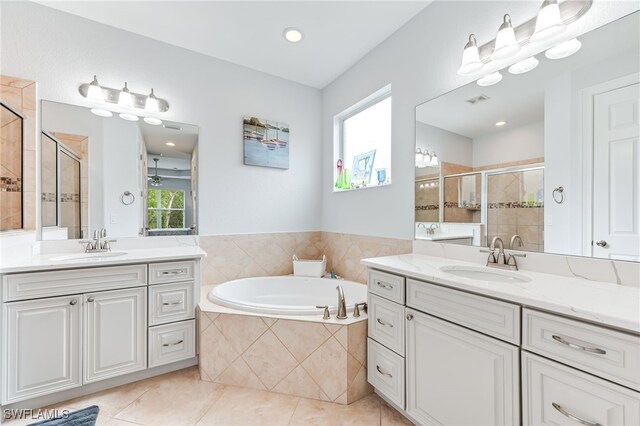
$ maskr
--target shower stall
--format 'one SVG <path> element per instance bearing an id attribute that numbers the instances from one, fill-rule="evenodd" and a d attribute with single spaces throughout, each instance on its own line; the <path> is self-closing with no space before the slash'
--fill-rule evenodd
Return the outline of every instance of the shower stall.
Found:
<path id="1" fill-rule="evenodd" d="M 2 141 L 0 145 L 0 231 L 23 229 L 23 190 L 24 144 L 23 117 L 5 104 L 0 102 L 0 120 L 1 124 L 0 137 Z"/>

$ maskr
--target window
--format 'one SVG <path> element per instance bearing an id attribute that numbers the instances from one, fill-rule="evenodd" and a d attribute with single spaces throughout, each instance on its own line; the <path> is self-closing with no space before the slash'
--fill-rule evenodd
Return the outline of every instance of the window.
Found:
<path id="1" fill-rule="evenodd" d="M 391 103 L 390 86 L 387 86 L 335 117 L 337 141 L 334 145 L 335 151 L 334 190 L 336 191 L 388 184 L 391 182 Z"/>
<path id="2" fill-rule="evenodd" d="M 149 229 L 168 229 L 185 228 L 185 191 L 181 190 L 159 189 L 149 189 L 147 199 L 148 210 L 147 215 L 147 221 Z"/>

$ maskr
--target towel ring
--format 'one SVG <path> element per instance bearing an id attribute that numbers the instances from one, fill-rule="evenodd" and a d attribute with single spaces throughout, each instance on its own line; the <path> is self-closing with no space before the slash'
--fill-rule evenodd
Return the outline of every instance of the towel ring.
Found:
<path id="1" fill-rule="evenodd" d="M 126 205 L 130 205 L 134 203 L 135 201 L 135 196 L 129 191 L 125 191 L 121 196 L 121 200 L 122 204 Z"/>
<path id="2" fill-rule="evenodd" d="M 562 204 L 564 201 L 564 190 L 563 186 L 558 186 L 560 187 L 555 188 L 552 193 L 553 200 L 558 204 Z"/>

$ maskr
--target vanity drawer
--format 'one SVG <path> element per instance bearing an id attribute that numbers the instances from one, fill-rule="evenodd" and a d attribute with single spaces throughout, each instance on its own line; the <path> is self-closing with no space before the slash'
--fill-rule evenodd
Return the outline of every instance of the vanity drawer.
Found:
<path id="1" fill-rule="evenodd" d="M 368 302 L 368 336 L 404 357 L 405 349 L 405 320 L 404 315 L 405 307 L 380 297 L 370 294 Z"/>
<path id="2" fill-rule="evenodd" d="M 367 367 L 368 382 L 375 387 L 377 391 L 381 393 L 391 401 L 400 407 L 405 407 L 405 363 L 403 358 L 371 339 L 369 337 L 368 342 Z"/>
<path id="3" fill-rule="evenodd" d="M 443 287 L 407 278 L 407 306 L 430 314 L 516 345 L 520 345 L 520 307 L 516 305 Z"/>
<path id="4" fill-rule="evenodd" d="M 184 282 L 186 283 L 164 284 L 149 287 L 149 324 L 150 326 L 190 319 L 194 318 L 194 282 Z"/>
<path id="5" fill-rule="evenodd" d="M 523 425 L 530 425 L 614 425 L 640 425 L 640 394 L 623 387 L 532 354 L 522 352 L 522 383 Z"/>
<path id="6" fill-rule="evenodd" d="M 149 264 L 149 284 L 157 284 L 184 281 L 190 281 L 194 280 L 195 274 L 195 261 L 181 261 L 177 262 L 170 262 Z"/>
<path id="7" fill-rule="evenodd" d="M 537 353 L 640 391 L 640 337 L 612 330 L 602 327 L 524 308 L 523 315 L 523 348 Z"/>
<path id="8" fill-rule="evenodd" d="M 149 335 L 148 340 L 149 354 L 148 367 L 153 367 L 195 357 L 195 351 L 196 347 L 195 340 L 195 320 L 190 320 L 181 322 L 158 326 L 149 328 Z"/>
<path id="9" fill-rule="evenodd" d="M 62 295 L 132 287 L 147 285 L 147 264 L 140 265 L 133 265 L 52 271 L 14 274 L 5 275 L 2 279 L 3 302 L 15 301 Z"/>
<path id="10" fill-rule="evenodd" d="M 404 304 L 405 298 L 404 285 L 405 287 L 405 279 L 404 277 L 374 270 L 369 270 L 368 287 L 369 292 L 401 304 Z"/>

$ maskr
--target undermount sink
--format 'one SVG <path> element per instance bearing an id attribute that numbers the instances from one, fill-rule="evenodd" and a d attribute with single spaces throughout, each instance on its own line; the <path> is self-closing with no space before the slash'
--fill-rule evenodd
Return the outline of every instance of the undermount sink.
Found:
<path id="1" fill-rule="evenodd" d="M 506 283 L 522 283 L 531 281 L 531 279 L 527 277 L 514 272 L 497 270 L 493 271 L 485 267 L 449 266 L 444 266 L 440 268 L 443 272 L 460 277 L 484 281 Z"/>
<path id="2" fill-rule="evenodd" d="M 49 260 L 54 261 L 59 261 L 82 260 L 87 259 L 106 258 L 122 256 L 128 254 L 125 252 L 100 252 L 98 253 L 89 253 L 73 254 L 53 257 Z"/>

